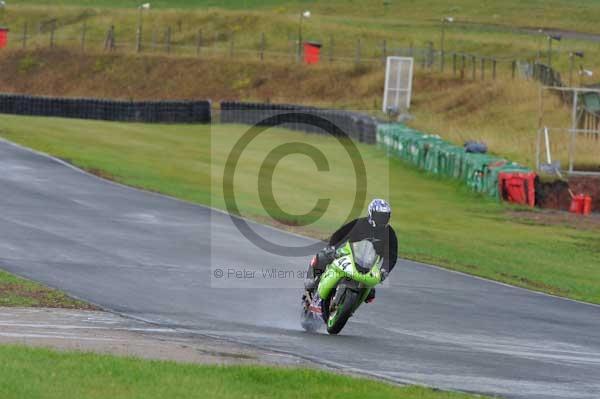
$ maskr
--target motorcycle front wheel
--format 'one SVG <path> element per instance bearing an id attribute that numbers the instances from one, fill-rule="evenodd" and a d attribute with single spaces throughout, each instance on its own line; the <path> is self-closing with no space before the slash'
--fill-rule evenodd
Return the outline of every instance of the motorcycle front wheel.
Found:
<path id="1" fill-rule="evenodd" d="M 332 303 L 329 307 L 327 322 L 327 330 L 329 334 L 334 335 L 338 334 L 343 328 L 352 314 L 355 307 L 355 303 L 359 298 L 359 293 L 350 289 L 343 287 L 344 291 L 337 303 Z"/>

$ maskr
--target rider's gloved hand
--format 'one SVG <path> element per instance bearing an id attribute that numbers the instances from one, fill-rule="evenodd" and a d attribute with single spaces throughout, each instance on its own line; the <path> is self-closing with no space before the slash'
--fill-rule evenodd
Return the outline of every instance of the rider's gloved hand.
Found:
<path id="1" fill-rule="evenodd" d="M 323 251 L 328 261 L 328 263 L 333 261 L 335 258 L 336 248 L 333 246 L 327 246 Z"/>
<path id="2" fill-rule="evenodd" d="M 389 273 L 387 270 L 383 269 L 381 269 L 380 272 L 381 276 L 380 281 L 382 282 L 388 277 Z"/>

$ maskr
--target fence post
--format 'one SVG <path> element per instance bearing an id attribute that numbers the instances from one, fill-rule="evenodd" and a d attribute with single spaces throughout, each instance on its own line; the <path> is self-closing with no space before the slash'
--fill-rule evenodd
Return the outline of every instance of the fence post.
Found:
<path id="1" fill-rule="evenodd" d="M 360 64 L 361 60 L 361 41 L 360 37 L 357 41 L 356 51 L 355 62 L 356 64 Z"/>
<path id="2" fill-rule="evenodd" d="M 496 78 L 496 60 L 494 57 L 492 60 L 492 72 L 493 80 L 497 79 Z"/>
<path id="3" fill-rule="evenodd" d="M 512 79 L 515 79 L 516 73 L 516 60 L 513 60 L 512 63 Z"/>
<path id="4" fill-rule="evenodd" d="M 428 58 L 428 68 L 430 68 L 433 66 L 434 62 L 434 55 L 433 42 L 429 42 L 428 45 L 429 45 Z"/>
<path id="5" fill-rule="evenodd" d="M 264 54 L 266 46 L 265 32 L 261 32 L 260 51 L 260 60 L 263 61 L 264 59 Z"/>
<path id="6" fill-rule="evenodd" d="M 196 55 L 199 56 L 201 52 L 202 44 L 202 30 L 199 29 L 197 33 L 196 48 Z"/>
<path id="7" fill-rule="evenodd" d="M 453 61 L 453 76 L 456 76 L 457 68 L 457 57 L 456 53 L 453 53 L 452 57 Z"/>
<path id="8" fill-rule="evenodd" d="M 105 41 L 104 48 L 106 52 L 106 50 L 113 51 L 115 47 L 114 32 L 114 25 L 111 25 L 107 33 L 107 35 Z"/>
<path id="9" fill-rule="evenodd" d="M 462 54 L 461 73 L 461 79 L 464 79 L 465 77 L 466 59 L 466 58 L 465 54 Z"/>
<path id="10" fill-rule="evenodd" d="M 481 68 L 481 80 L 484 80 L 485 78 L 485 58 L 483 57 L 480 58 Z"/>
<path id="11" fill-rule="evenodd" d="M 23 28 L 22 47 L 24 49 L 26 49 L 27 45 L 28 29 L 28 24 L 29 23 L 25 22 Z"/>
<path id="12" fill-rule="evenodd" d="M 140 53 L 141 52 L 142 44 L 142 16 L 142 10 L 140 7 L 139 11 L 138 24 L 136 32 L 136 53 Z"/>
<path id="13" fill-rule="evenodd" d="M 474 55 L 472 55 L 472 80 L 476 80 L 476 56 Z"/>
<path id="14" fill-rule="evenodd" d="M 166 51 L 169 55 L 171 51 L 171 27 L 169 26 L 166 31 Z"/>
<path id="15" fill-rule="evenodd" d="M 330 35 L 330 39 L 329 54 L 329 61 L 330 63 L 333 62 L 334 54 L 334 39 L 333 35 Z"/>
<path id="16" fill-rule="evenodd" d="M 385 38 L 382 43 L 382 64 L 384 65 L 386 64 L 387 54 L 387 41 Z"/>
<path id="17" fill-rule="evenodd" d="M 81 51 L 85 53 L 86 30 L 87 32 L 87 22 L 84 21 L 81 34 Z"/>
<path id="18" fill-rule="evenodd" d="M 435 51 L 433 47 L 433 44 L 432 43 L 428 45 L 427 56 L 427 69 L 430 70 L 432 69 L 435 63 Z"/>
<path id="19" fill-rule="evenodd" d="M 110 51 L 115 51 L 116 47 L 115 30 L 115 26 L 113 25 L 111 25 L 110 32 Z"/>

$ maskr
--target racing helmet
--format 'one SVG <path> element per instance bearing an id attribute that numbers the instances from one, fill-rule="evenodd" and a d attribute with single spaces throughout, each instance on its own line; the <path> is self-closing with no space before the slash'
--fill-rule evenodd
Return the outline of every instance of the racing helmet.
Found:
<path id="1" fill-rule="evenodd" d="M 368 205 L 368 220 L 370 224 L 374 227 L 385 227 L 389 222 L 391 214 L 391 207 L 388 202 L 382 199 L 375 199 Z"/>

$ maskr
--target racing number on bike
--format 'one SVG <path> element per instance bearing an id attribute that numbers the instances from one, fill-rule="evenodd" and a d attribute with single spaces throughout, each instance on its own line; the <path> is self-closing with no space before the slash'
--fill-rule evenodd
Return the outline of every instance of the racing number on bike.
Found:
<path id="1" fill-rule="evenodd" d="M 346 256 L 341 258 L 337 259 L 338 267 L 347 273 L 352 273 L 353 269 L 352 266 L 352 262 L 350 258 L 351 257 Z"/>

